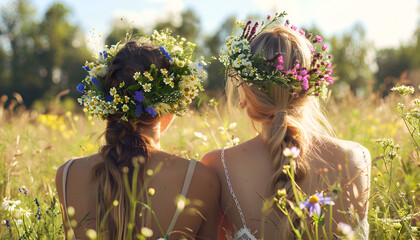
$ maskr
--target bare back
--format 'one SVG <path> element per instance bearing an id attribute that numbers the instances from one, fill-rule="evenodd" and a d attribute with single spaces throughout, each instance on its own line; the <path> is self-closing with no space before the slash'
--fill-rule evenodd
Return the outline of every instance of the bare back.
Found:
<path id="1" fill-rule="evenodd" d="M 271 177 L 274 172 L 269 151 L 261 138 L 257 137 L 234 147 L 225 150 L 225 159 L 232 187 L 243 212 L 247 226 L 257 238 L 261 238 L 262 220 L 265 219 L 264 228 L 264 239 L 284 239 L 284 235 L 278 228 L 287 218 L 283 216 L 279 218 L 274 212 L 265 216 L 262 212 L 264 200 L 271 197 L 270 191 L 267 187 Z M 353 205 L 360 218 L 364 218 L 366 214 L 369 189 L 370 165 L 370 156 L 368 151 L 356 143 L 329 138 L 323 139 L 323 143 L 314 142 L 318 147 L 309 154 L 310 158 L 309 164 L 310 168 L 305 179 L 299 185 L 306 194 L 311 195 L 316 191 L 325 190 L 328 186 L 317 170 L 324 168 L 329 180 L 333 182 L 339 179 L 338 164 L 343 167 L 343 176 L 340 180 L 345 192 L 344 201 L 344 208 Z M 230 193 L 221 159 L 221 150 L 216 150 L 206 154 L 201 161 L 217 171 L 221 184 L 221 197 L 222 217 L 230 223 L 233 233 L 243 226 L 238 210 Z M 338 222 L 345 222 L 345 217 L 334 208 L 332 217 Z"/>
<path id="2" fill-rule="evenodd" d="M 171 234 L 171 239 L 177 239 L 183 237 L 190 239 L 215 239 L 217 235 L 217 224 L 219 188 L 219 182 L 217 176 L 209 169 L 199 162 L 197 162 L 188 191 L 186 198 L 188 199 L 186 206 L 177 219 L 175 226 Z M 166 232 L 175 213 L 177 206 L 177 200 L 181 193 L 181 191 L 189 164 L 188 160 L 162 152 L 154 151 L 146 163 L 146 169 L 159 169 L 151 179 L 147 188 L 155 188 L 155 193 L 151 198 L 151 206 L 157 217 L 158 221 L 164 232 Z M 87 239 L 86 234 L 86 229 L 96 229 L 96 197 L 98 193 L 98 181 L 92 177 L 92 170 L 95 164 L 103 160 L 99 154 L 95 154 L 84 158 L 76 159 L 71 166 L 68 172 L 66 188 L 66 192 L 67 206 L 72 206 L 75 210 L 75 214 L 69 219 L 77 221 L 78 225 L 73 229 L 78 239 Z M 57 191 L 63 207 L 64 200 L 62 185 L 62 180 L 64 165 L 59 168 L 56 178 Z M 153 238 L 163 237 L 157 223 L 152 219 L 150 228 L 154 231 Z M 67 212 L 63 211 L 63 219 L 67 218 Z"/>

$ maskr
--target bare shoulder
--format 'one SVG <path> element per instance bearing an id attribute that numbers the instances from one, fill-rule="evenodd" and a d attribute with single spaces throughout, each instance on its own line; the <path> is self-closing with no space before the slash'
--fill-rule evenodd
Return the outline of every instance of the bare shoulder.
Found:
<path id="1" fill-rule="evenodd" d="M 221 149 L 217 149 L 207 153 L 202 157 L 201 162 L 207 166 L 211 168 L 216 170 L 220 164 L 221 162 L 221 154 L 222 150 Z"/>

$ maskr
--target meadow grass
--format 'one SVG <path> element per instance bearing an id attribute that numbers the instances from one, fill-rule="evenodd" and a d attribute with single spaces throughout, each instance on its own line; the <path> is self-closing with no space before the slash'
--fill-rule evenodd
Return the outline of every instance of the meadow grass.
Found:
<path id="1" fill-rule="evenodd" d="M 12 213 L 2 208 L 0 212 L 1 225 L 0 230 L 0 239 L 16 239 L 18 235 L 27 239 L 60 239 L 64 237 L 60 209 L 55 188 L 55 173 L 58 167 L 71 158 L 85 156 L 95 153 L 103 142 L 102 133 L 105 127 L 104 122 L 87 117 L 82 113 L 65 112 L 59 107 L 45 114 L 30 110 L 22 110 L 13 112 L 1 107 L 0 112 L 0 190 L 2 201 L 21 201 L 15 204 L 15 208 L 21 207 L 25 215 Z M 359 142 L 371 151 L 372 163 L 371 195 L 369 209 L 370 239 L 414 239 L 419 236 L 420 218 L 418 206 L 420 194 L 420 164 L 418 156 L 419 152 L 397 109 L 400 97 L 394 93 L 384 99 L 372 96 L 362 99 L 351 96 L 338 100 L 330 100 L 326 105 L 328 117 L 335 129 L 338 138 Z M 161 143 L 163 149 L 183 157 L 200 159 L 207 151 L 232 145 L 253 138 L 256 134 L 244 112 L 229 114 L 225 104 L 213 101 L 203 104 L 198 109 L 192 110 L 183 118 L 177 118 L 162 138 Z M 401 147 L 394 156 L 389 152 L 397 149 L 384 148 L 375 139 L 391 138 Z M 8 208 L 13 207 L 14 202 L 9 202 Z M 415 108 L 407 104 L 407 108 Z"/>

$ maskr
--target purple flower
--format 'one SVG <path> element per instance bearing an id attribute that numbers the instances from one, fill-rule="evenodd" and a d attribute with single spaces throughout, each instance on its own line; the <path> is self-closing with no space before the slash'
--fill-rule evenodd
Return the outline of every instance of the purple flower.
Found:
<path id="1" fill-rule="evenodd" d="M 157 113 L 155 109 L 151 106 L 149 106 L 144 110 L 151 115 L 152 115 L 153 118 Z"/>
<path id="2" fill-rule="evenodd" d="M 114 98 L 112 97 L 114 96 L 108 95 L 105 100 L 108 102 L 113 101 Z"/>
<path id="3" fill-rule="evenodd" d="M 311 196 L 307 200 L 300 202 L 300 207 L 301 209 L 305 208 L 309 210 L 309 215 L 312 216 L 314 212 L 318 215 L 316 216 L 321 216 L 321 205 L 326 205 L 324 204 L 330 205 L 334 205 L 334 203 L 331 199 L 331 197 L 325 197 L 323 196 L 323 192 L 318 192 Z"/>
<path id="4" fill-rule="evenodd" d="M 317 36 L 315 37 L 317 41 L 317 42 L 321 43 L 323 41 L 322 37 L 318 36 L 320 35 L 315 35 Z"/>
<path id="5" fill-rule="evenodd" d="M 171 62 L 173 60 L 170 56 L 168 51 L 163 47 L 162 47 L 157 48 L 161 51 L 162 55 L 166 58 Z"/>
<path id="6" fill-rule="evenodd" d="M 36 197 L 34 201 L 35 202 L 38 207 L 39 207 L 39 203 Z"/>
<path id="7" fill-rule="evenodd" d="M 103 55 L 103 56 L 105 60 L 108 56 L 107 52 L 104 50 L 103 52 L 99 52 L 99 55 Z"/>
<path id="8" fill-rule="evenodd" d="M 103 90 L 101 86 L 100 85 L 99 81 L 94 77 L 91 78 L 92 83 L 94 83 L 99 89 Z"/>
<path id="9" fill-rule="evenodd" d="M 134 99 L 138 101 L 139 102 L 140 102 L 145 99 L 145 98 L 142 92 L 140 91 L 135 91 L 135 94 Z"/>
<path id="10" fill-rule="evenodd" d="M 323 52 L 324 51 L 327 50 L 327 45 L 325 43 L 322 47 Z"/>
<path id="11" fill-rule="evenodd" d="M 77 91 L 81 93 L 85 92 L 84 91 L 85 85 L 86 84 L 80 83 L 79 84 L 77 87 Z"/>
<path id="12" fill-rule="evenodd" d="M 24 190 L 24 194 L 27 195 L 28 193 L 28 191 L 26 190 Z"/>
<path id="13" fill-rule="evenodd" d="M 304 79 L 301 84 L 303 90 L 308 90 L 309 88 L 309 84 L 307 80 L 308 79 Z"/>
<path id="14" fill-rule="evenodd" d="M 142 103 L 138 103 L 136 106 L 135 112 L 137 117 L 139 117 L 140 116 L 142 112 L 143 104 Z"/>
<path id="15" fill-rule="evenodd" d="M 5 223 L 6 227 L 10 227 L 10 225 L 9 220 L 5 220 Z"/>

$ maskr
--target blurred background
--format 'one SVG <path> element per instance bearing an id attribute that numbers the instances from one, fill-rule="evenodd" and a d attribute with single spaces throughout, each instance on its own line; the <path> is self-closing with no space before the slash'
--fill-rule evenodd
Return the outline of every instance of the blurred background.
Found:
<path id="1" fill-rule="evenodd" d="M 273 13 L 284 10 L 289 14 L 285 19 L 305 30 L 323 36 L 329 48 L 334 61 L 334 74 L 337 82 L 333 88 L 333 98 L 337 100 L 351 94 L 360 98 L 374 96 L 379 99 L 387 95 L 390 87 L 397 84 L 409 84 L 417 87 L 420 83 L 420 41 L 419 0 L 409 0 L 394 1 L 386 0 L 342 0 L 338 1 L 328 0 L 313 1 L 303 0 L 275 0 L 201 1 L 187 0 L 95 1 L 73 0 L 56 1 L 52 0 L 0 0 L 1 15 L 0 20 L 0 88 L 1 104 L 11 112 L 19 108 L 47 111 L 59 102 L 65 110 L 75 110 L 76 87 L 85 74 L 81 66 L 99 52 L 105 44 L 113 44 L 124 38 L 126 31 L 149 34 L 155 29 L 170 28 L 176 34 L 198 43 L 198 55 L 217 56 L 222 43 L 233 27 L 237 19 L 244 21 L 248 19 L 260 20 Z M 215 98 L 223 95 L 223 83 L 222 66 L 216 60 L 207 69 L 209 77 L 205 84 L 206 94 Z"/>

